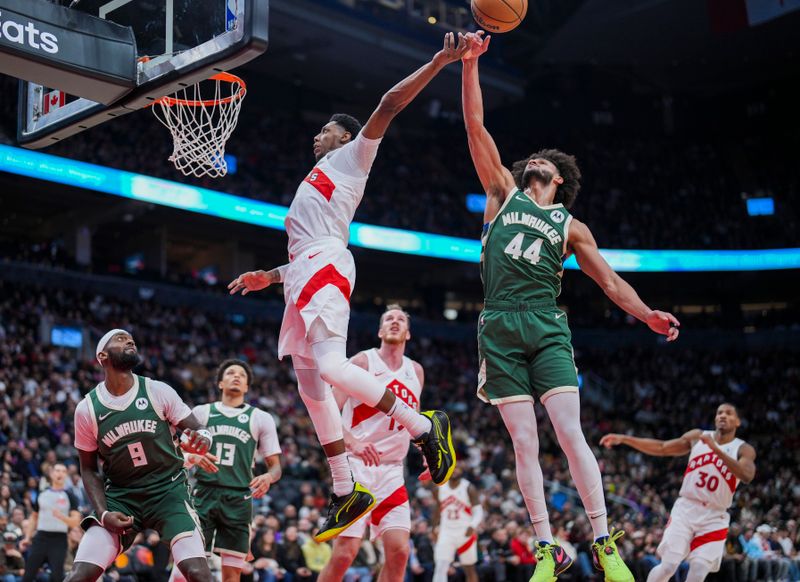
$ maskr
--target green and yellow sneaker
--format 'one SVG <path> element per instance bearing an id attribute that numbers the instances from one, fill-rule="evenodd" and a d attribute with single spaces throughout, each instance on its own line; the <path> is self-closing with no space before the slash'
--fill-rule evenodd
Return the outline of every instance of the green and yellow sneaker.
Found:
<path id="1" fill-rule="evenodd" d="M 336 537 L 356 522 L 373 508 L 376 503 L 376 499 L 372 493 L 359 483 L 355 482 L 353 493 L 339 497 L 332 494 L 328 512 L 328 516 L 325 522 L 314 539 L 318 542 L 326 542 Z"/>
<path id="2" fill-rule="evenodd" d="M 447 414 L 441 411 L 423 411 L 422 414 L 430 419 L 432 424 L 431 430 L 412 442 L 419 447 L 426 461 L 433 483 L 440 487 L 449 480 L 456 466 L 456 454 L 452 438 L 451 425 Z"/>
<path id="3" fill-rule="evenodd" d="M 593 562 L 595 568 L 603 571 L 605 582 L 635 582 L 633 575 L 621 557 L 616 546 L 616 540 L 624 535 L 624 531 L 612 531 L 612 534 L 600 541 L 596 541 L 591 545 Z"/>
<path id="4" fill-rule="evenodd" d="M 533 575 L 529 582 L 553 582 L 557 580 L 557 576 L 564 572 L 572 565 L 573 561 L 562 547 L 554 542 L 550 544 L 538 544 L 535 555 L 537 562 Z"/>

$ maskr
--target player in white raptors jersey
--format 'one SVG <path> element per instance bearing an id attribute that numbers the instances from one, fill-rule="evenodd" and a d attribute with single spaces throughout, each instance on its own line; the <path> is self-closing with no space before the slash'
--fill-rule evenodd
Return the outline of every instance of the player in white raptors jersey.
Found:
<path id="1" fill-rule="evenodd" d="M 467 582 L 478 582 L 475 566 L 477 559 L 477 529 L 483 519 L 484 513 L 475 487 L 462 477 L 462 468 L 458 466 L 448 484 L 433 492 L 438 506 L 434 514 L 434 526 L 438 523 L 438 534 L 434 550 L 435 571 L 433 577 L 433 582 L 447 582 L 447 572 L 455 557 L 463 568 Z"/>
<path id="2" fill-rule="evenodd" d="M 279 342 L 279 358 L 291 354 L 300 393 L 329 462 L 333 481 L 333 493 L 327 521 L 314 538 L 318 541 L 326 541 L 338 535 L 372 508 L 376 499 L 364 486 L 354 482 L 343 439 L 341 415 L 328 383 L 402 424 L 415 439 L 427 461 L 434 482 L 440 486 L 449 479 L 455 464 L 449 418 L 441 411 L 416 412 L 366 371 L 350 362 L 346 356 L 346 340 L 349 321 L 349 301 L 355 280 L 355 268 L 352 255 L 347 248 L 350 224 L 363 195 L 366 182 L 381 139 L 395 115 L 408 105 L 445 65 L 460 59 L 467 49 L 466 38 L 460 34 L 457 46 L 453 33 L 445 35 L 444 48 L 435 54 L 432 60 L 395 86 L 386 94 L 363 128 L 355 118 L 341 114 L 334 115 L 314 139 L 315 166 L 299 186 L 285 221 L 288 236 L 289 264 L 267 272 L 255 271 L 242 274 L 229 285 L 232 294 L 241 290 L 243 294 L 283 280 L 286 306 Z"/>
<path id="3" fill-rule="evenodd" d="M 373 492 L 377 500 L 376 506 L 334 541 L 332 557 L 321 573 L 318 582 L 341 581 L 357 554 L 368 525 L 372 541 L 380 537 L 383 545 L 384 563 L 378 582 L 400 582 L 404 579 L 409 555 L 410 509 L 404 477 L 404 460 L 407 456 L 411 435 L 395 419 L 387 417 L 374 408 L 336 389 L 335 396 L 342 411 L 345 438 L 355 479 Z M 378 334 L 381 341 L 380 348 L 360 352 L 351 359 L 352 363 L 370 373 L 413 409 L 419 410 L 424 377 L 422 366 L 404 355 L 406 344 L 410 337 L 410 316 L 398 305 L 389 305 L 381 317 Z"/>
<path id="4" fill-rule="evenodd" d="M 735 436 L 741 422 L 736 407 L 729 403 L 722 403 L 717 410 L 715 420 L 716 431 L 690 430 L 679 438 L 666 441 L 615 434 L 604 435 L 600 443 L 609 448 L 623 443 L 649 455 L 664 456 L 690 455 L 679 496 L 674 505 L 658 552 L 662 562 L 650 572 L 647 582 L 665 582 L 671 578 L 682 561 L 688 557 L 690 568 L 685 582 L 701 582 L 709 573 L 719 571 L 730 520 L 727 510 L 731 505 L 736 488 L 740 482 L 749 483 L 754 478 L 756 453 L 753 447 Z"/>

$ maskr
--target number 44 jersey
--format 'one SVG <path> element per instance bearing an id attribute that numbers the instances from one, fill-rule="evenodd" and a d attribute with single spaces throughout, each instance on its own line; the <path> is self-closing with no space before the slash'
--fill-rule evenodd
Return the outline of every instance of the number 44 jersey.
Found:
<path id="1" fill-rule="evenodd" d="M 704 443 L 698 440 L 692 448 L 679 496 L 693 500 L 712 508 L 726 509 L 731 506 L 734 494 L 739 481 L 718 456 Z M 744 443 L 743 439 L 736 438 L 728 443 L 719 445 L 723 452 L 733 458 L 738 460 L 738 451 Z M 714 431 L 704 432 L 713 437 Z"/>

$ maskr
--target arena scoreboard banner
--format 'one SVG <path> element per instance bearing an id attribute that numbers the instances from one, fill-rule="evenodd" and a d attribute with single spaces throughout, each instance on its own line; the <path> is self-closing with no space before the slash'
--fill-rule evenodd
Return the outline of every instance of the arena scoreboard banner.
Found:
<path id="1" fill-rule="evenodd" d="M 288 211 L 287 207 L 166 180 L 0 144 L 0 171 L 207 215 L 278 230 L 284 230 L 284 220 Z M 614 270 L 621 272 L 694 272 L 717 271 L 756 271 L 800 268 L 800 248 L 756 250 L 637 250 L 601 249 L 601 253 Z M 480 241 L 360 223 L 355 222 L 351 228 L 350 245 L 370 249 L 443 259 L 477 263 L 480 259 Z M 565 264 L 566 269 L 579 269 L 575 258 L 571 257 Z"/>

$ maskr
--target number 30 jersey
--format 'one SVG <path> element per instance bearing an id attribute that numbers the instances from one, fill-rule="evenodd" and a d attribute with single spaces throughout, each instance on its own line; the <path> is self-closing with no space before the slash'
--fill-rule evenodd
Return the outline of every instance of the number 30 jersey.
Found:
<path id="1" fill-rule="evenodd" d="M 731 506 L 734 494 L 739 481 L 718 456 L 704 443 L 698 440 L 691 450 L 690 456 L 679 495 L 715 508 L 726 510 Z M 719 445 L 723 452 L 733 458 L 738 460 L 738 451 L 745 442 L 741 439 L 737 438 L 728 443 Z M 704 432 L 713 437 L 714 431 Z"/>
<path id="2" fill-rule="evenodd" d="M 247 490 L 253 478 L 253 466 L 257 450 L 265 457 L 281 453 L 275 422 L 270 414 L 246 404 L 235 408 L 216 402 L 195 407 L 193 411 L 200 423 L 206 425 L 213 438 L 213 442 L 210 452 L 218 459 L 216 463 L 219 471 L 213 474 L 199 469 L 195 474 L 198 485 L 221 487 L 240 490 Z"/>
<path id="3" fill-rule="evenodd" d="M 487 300 L 504 300 L 528 302 L 553 301 L 560 294 L 563 269 L 563 259 L 566 255 L 568 232 L 572 217 L 562 204 L 540 206 L 531 198 L 520 190 L 516 189 L 509 193 L 503 205 L 494 219 L 483 227 L 481 262 L 481 273 L 484 289 L 484 295 Z"/>
<path id="4" fill-rule="evenodd" d="M 343 425 L 355 439 L 363 443 L 372 443 L 380 454 L 381 463 L 401 463 L 407 455 L 411 437 L 407 431 L 393 419 L 354 398 L 350 397 L 345 402 L 342 412 Z M 417 411 L 420 407 L 419 401 L 422 389 L 411 359 L 404 356 L 402 365 L 397 371 L 392 371 L 381 358 L 376 348 L 365 351 L 368 359 L 368 372 L 374 375 L 379 382 L 394 393 L 401 400 Z"/>

